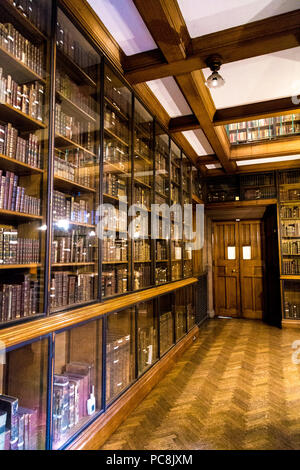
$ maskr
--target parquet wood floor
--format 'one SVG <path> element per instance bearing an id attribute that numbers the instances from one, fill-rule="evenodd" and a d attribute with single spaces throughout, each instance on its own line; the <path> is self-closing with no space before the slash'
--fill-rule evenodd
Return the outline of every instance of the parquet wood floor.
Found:
<path id="1" fill-rule="evenodd" d="M 199 338 L 183 356 L 175 366 L 101 448 L 107 450 L 175 450 L 220 449 L 224 450 L 247 449 L 300 449 L 300 365 L 292 362 L 292 343 L 296 340 L 300 340 L 300 329 L 286 329 L 280 330 L 266 325 L 259 321 L 243 320 L 217 319 L 211 320 L 201 327 Z"/>

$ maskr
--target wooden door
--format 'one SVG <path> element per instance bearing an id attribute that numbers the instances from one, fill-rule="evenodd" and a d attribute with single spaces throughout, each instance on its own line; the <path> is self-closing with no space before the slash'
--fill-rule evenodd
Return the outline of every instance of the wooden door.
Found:
<path id="1" fill-rule="evenodd" d="M 214 246 L 214 288 L 215 310 L 216 314 L 220 316 L 239 316 L 240 312 L 240 293 L 239 270 L 239 251 L 238 222 L 216 222 L 214 225 L 213 235 L 214 239 L 213 248 Z"/>
<path id="2" fill-rule="evenodd" d="M 255 318 L 262 319 L 263 307 L 263 269 L 262 240 L 262 223 L 259 219 L 239 222 L 234 221 L 218 222 L 214 223 L 214 229 L 213 231 L 214 241 L 213 245 L 214 249 L 213 257 L 214 271 L 214 289 L 215 309 L 216 315 L 223 316 L 251 318 Z"/>
<path id="3" fill-rule="evenodd" d="M 241 315 L 245 318 L 262 319 L 263 309 L 263 288 L 264 284 L 263 279 L 263 268 L 264 266 L 262 254 L 262 232 L 263 226 L 261 220 L 251 220 L 249 221 L 243 221 L 239 222 L 239 241 L 240 275 L 241 297 Z"/>

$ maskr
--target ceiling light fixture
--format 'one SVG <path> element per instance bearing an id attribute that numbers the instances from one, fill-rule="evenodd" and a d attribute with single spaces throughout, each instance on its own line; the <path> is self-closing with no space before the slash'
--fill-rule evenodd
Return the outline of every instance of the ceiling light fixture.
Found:
<path id="1" fill-rule="evenodd" d="M 225 80 L 223 78 L 218 72 L 219 71 L 222 64 L 222 60 L 220 56 L 218 55 L 215 55 L 211 56 L 206 59 L 206 63 L 212 72 L 212 74 L 208 77 L 206 81 L 206 85 L 210 88 L 219 88 L 225 84 Z"/>

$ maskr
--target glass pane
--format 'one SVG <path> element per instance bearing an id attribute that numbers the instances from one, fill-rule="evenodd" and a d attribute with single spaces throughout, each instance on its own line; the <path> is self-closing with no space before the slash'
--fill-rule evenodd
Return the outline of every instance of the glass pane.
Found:
<path id="1" fill-rule="evenodd" d="M 184 271 L 184 277 L 186 278 L 192 276 L 192 254 L 191 243 L 189 243 L 193 229 L 192 211 L 190 211 L 191 217 L 187 217 L 187 213 L 183 212 L 183 227 L 184 231 L 183 236 L 183 249 Z M 183 154 L 182 159 L 182 183 L 183 205 L 188 207 L 189 205 L 191 208 L 192 200 L 192 166 L 189 159 Z"/>
<path id="2" fill-rule="evenodd" d="M 181 193 L 181 170 L 182 164 L 180 148 L 171 140 L 171 205 L 178 205 L 178 212 L 171 212 L 171 268 L 172 266 L 171 274 L 172 280 L 177 280 L 182 278 L 183 243 L 182 242 L 182 232 L 183 226 L 181 206 L 182 202 Z"/>
<path id="3" fill-rule="evenodd" d="M 183 337 L 186 332 L 187 326 L 187 318 L 186 314 L 187 312 L 186 307 L 185 294 L 185 290 L 183 289 L 178 289 L 180 290 L 176 290 L 174 294 L 175 298 L 175 310 L 176 332 L 176 341 Z"/>
<path id="4" fill-rule="evenodd" d="M 138 373 L 141 374 L 151 366 L 158 358 L 158 345 L 157 322 L 157 316 L 154 310 L 153 300 L 148 302 L 143 302 L 137 306 L 137 317 L 138 339 Z"/>
<path id="5" fill-rule="evenodd" d="M 44 339 L 6 353 L 5 364 L 0 364 L 0 450 L 45 450 L 46 424 L 47 386 L 48 354 L 48 340 Z"/>
<path id="6" fill-rule="evenodd" d="M 134 136 L 135 140 L 134 149 L 134 186 L 133 203 L 137 211 L 137 217 L 135 218 L 134 251 L 133 255 L 134 261 L 134 290 L 137 290 L 152 286 L 151 259 L 151 222 L 150 218 L 152 198 L 153 176 L 153 118 L 145 109 L 138 100 L 135 100 L 135 128 Z"/>
<path id="7" fill-rule="evenodd" d="M 19 321 L 26 317 L 32 317 L 44 312 L 44 268 L 46 221 L 46 185 L 47 177 L 49 97 L 47 93 L 49 81 L 49 58 L 47 54 L 47 42 L 51 12 L 51 3 L 33 0 L 30 5 L 26 2 L 1 2 L 0 9 L 1 24 L 0 43 L 0 215 L 0 324 Z"/>
<path id="8" fill-rule="evenodd" d="M 251 260 L 251 246 L 243 246 L 243 259 L 246 260 Z"/>
<path id="9" fill-rule="evenodd" d="M 194 290 L 193 286 L 189 286 L 185 288 L 186 290 L 186 297 L 187 313 L 188 331 L 194 326 L 196 322 L 195 313 L 195 307 Z"/>
<path id="10" fill-rule="evenodd" d="M 101 409 L 102 366 L 102 320 L 97 321 L 92 321 L 82 326 L 74 328 L 56 335 L 55 342 L 55 363 L 53 385 L 53 448 L 58 449 L 64 445 L 67 441 L 73 435 L 89 421 L 94 417 L 95 413 Z"/>
<path id="11" fill-rule="evenodd" d="M 155 149 L 155 191 L 154 202 L 161 206 L 164 204 L 169 204 L 170 193 L 169 168 L 170 141 L 169 137 L 160 126 L 156 124 L 155 129 L 156 140 Z M 157 216 L 158 231 L 155 242 L 155 252 L 156 256 L 155 273 L 155 279 L 156 285 L 165 283 L 170 279 L 169 266 L 169 238 L 164 234 L 162 225 L 164 220 L 162 211 Z"/>
<path id="12" fill-rule="evenodd" d="M 300 320 L 300 281 L 284 281 L 284 318 L 289 319 L 295 319 Z"/>
<path id="13" fill-rule="evenodd" d="M 160 329 L 160 355 L 162 355 L 169 350 L 174 343 L 174 322 L 173 305 L 173 301 L 172 294 L 168 294 L 160 297 L 159 300 Z"/>
<path id="14" fill-rule="evenodd" d="M 109 403 L 115 398 L 134 381 L 135 377 L 135 317 L 133 307 L 119 312 L 109 315 L 107 323 L 106 370 L 106 402 Z"/>
<path id="15" fill-rule="evenodd" d="M 102 298 L 108 298 L 128 291 L 128 261 L 129 257 L 128 234 L 128 201 L 130 196 L 131 174 L 131 163 L 130 159 L 131 147 L 130 139 L 132 98 L 130 90 L 124 86 L 123 82 L 106 66 L 104 87 L 105 91 L 104 124 L 104 138 L 103 187 L 103 198 L 105 218 L 102 239 Z"/>
<path id="16" fill-rule="evenodd" d="M 98 239 L 96 235 L 96 212 L 99 202 L 99 142 L 98 135 L 100 122 L 97 102 L 100 76 L 100 57 L 64 14 L 58 9 L 57 39 L 56 92 L 55 127 L 54 185 L 53 196 L 53 227 L 50 306 L 52 312 L 88 303 L 98 298 Z"/>
<path id="17" fill-rule="evenodd" d="M 235 260 L 236 258 L 236 250 L 235 246 L 228 246 L 227 249 L 227 259 L 230 260 Z"/>

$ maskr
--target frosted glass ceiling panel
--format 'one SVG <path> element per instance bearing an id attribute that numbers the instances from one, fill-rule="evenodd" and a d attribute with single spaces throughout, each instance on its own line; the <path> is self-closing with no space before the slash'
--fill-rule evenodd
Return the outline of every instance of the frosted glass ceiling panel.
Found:
<path id="1" fill-rule="evenodd" d="M 195 129 L 197 130 L 186 131 L 182 132 L 182 133 L 199 156 L 212 154 L 214 153 L 212 148 L 209 143 L 206 137 L 201 129 Z"/>
<path id="2" fill-rule="evenodd" d="M 299 0 L 215 0 L 211 1 L 191 0 L 178 0 L 178 3 L 187 25 L 188 30 L 192 38 L 219 31 L 248 23 L 291 11 L 299 8 Z"/>
<path id="3" fill-rule="evenodd" d="M 132 0 L 88 0 L 88 2 L 97 14 L 105 26 L 115 39 L 127 56 L 157 48 L 156 44 L 153 39 L 134 4 Z"/>
<path id="4" fill-rule="evenodd" d="M 298 160 L 300 159 L 300 155 L 298 153 L 297 155 L 283 156 L 266 158 L 237 161 L 237 166 L 242 166 L 258 164 L 271 163 L 294 160 Z"/>
<path id="5" fill-rule="evenodd" d="M 173 77 L 167 77 L 165 78 L 151 81 L 147 82 L 147 84 L 153 93 L 160 102 L 170 117 L 175 117 L 190 114 L 191 110 Z"/>
<path id="6" fill-rule="evenodd" d="M 225 81 L 225 85 L 217 89 L 210 89 L 215 105 L 217 109 L 258 102 L 291 96 L 299 95 L 300 91 L 300 46 L 275 53 L 269 54 L 222 65 L 220 72 Z M 211 73 L 209 69 L 204 69 L 203 72 L 206 79 Z"/>

